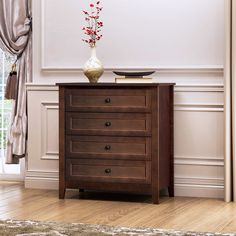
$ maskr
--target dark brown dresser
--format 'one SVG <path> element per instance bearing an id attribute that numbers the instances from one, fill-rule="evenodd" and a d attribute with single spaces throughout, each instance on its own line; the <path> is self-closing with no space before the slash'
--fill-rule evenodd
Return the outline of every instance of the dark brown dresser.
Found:
<path id="1" fill-rule="evenodd" d="M 92 84 L 86 83 L 59 83 L 59 128 L 59 198 L 64 199 L 66 188 L 78 188 L 81 190 L 96 190 L 120 192 L 127 192 L 151 194 L 154 203 L 159 203 L 159 194 L 161 189 L 168 188 L 169 196 L 174 196 L 173 165 L 173 90 L 174 84 L 125 84 L 103 83 Z"/>

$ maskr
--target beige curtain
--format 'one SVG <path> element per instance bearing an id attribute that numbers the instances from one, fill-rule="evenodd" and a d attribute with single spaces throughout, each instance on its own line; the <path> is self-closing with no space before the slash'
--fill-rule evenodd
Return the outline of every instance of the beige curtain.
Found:
<path id="1" fill-rule="evenodd" d="M 31 48 L 32 44 L 31 40 L 32 36 L 31 31 L 31 0 L 0 0 L 0 48 L 5 51 L 17 56 L 17 73 L 18 77 L 17 82 L 17 97 L 14 103 L 12 119 L 8 137 L 6 160 L 7 163 L 18 163 L 20 157 L 24 157 L 26 153 L 27 118 L 26 109 L 26 92 L 25 83 L 32 81 L 32 71 Z"/>
<path id="2" fill-rule="evenodd" d="M 225 201 L 236 201 L 236 160 L 235 162 L 236 154 L 236 92 L 236 31 L 236 0 L 225 0 L 225 39 L 226 47 L 225 70 Z"/>

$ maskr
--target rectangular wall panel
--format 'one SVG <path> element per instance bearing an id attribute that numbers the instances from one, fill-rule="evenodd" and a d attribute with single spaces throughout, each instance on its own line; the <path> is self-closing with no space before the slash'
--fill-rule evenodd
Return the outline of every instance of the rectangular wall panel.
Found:
<path id="1" fill-rule="evenodd" d="M 224 11 L 218 11 L 224 8 L 224 0 L 218 0 L 149 0 L 147 5 L 146 0 L 126 1 L 128 0 L 102 0 L 103 11 L 101 13 L 101 18 L 104 23 L 103 34 L 103 39 L 97 44 L 98 56 L 104 64 L 105 68 L 156 68 L 168 65 L 177 66 L 182 66 L 201 65 L 205 66 L 214 65 L 222 65 L 224 54 L 224 36 L 220 33 L 223 31 Z M 84 63 L 90 57 L 90 51 L 88 46 L 81 39 L 86 37 L 81 30 L 86 24 L 82 10 L 88 10 L 90 4 L 86 1 L 44 0 L 40 0 L 37 6 L 41 9 L 41 42 L 42 64 L 42 69 L 59 69 L 63 68 L 70 69 L 82 68 Z"/>

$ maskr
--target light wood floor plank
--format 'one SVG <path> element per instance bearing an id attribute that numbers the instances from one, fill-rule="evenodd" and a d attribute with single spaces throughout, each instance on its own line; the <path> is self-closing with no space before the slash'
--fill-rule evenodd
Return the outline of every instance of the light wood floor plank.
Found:
<path id="1" fill-rule="evenodd" d="M 99 224 L 134 227 L 151 227 L 169 229 L 177 229 L 199 231 L 222 232 L 236 232 L 236 203 L 226 203 L 222 200 L 210 199 L 181 197 L 169 198 L 165 197 L 161 198 L 161 204 L 157 205 L 152 204 L 150 196 L 144 196 L 120 194 L 99 193 L 91 192 L 80 193 L 77 191 L 67 191 L 66 200 L 58 200 L 58 191 L 50 190 L 25 189 L 23 185 L 18 183 L 4 182 L 0 182 L 0 219 L 9 219 L 50 221 L 82 223 Z"/>

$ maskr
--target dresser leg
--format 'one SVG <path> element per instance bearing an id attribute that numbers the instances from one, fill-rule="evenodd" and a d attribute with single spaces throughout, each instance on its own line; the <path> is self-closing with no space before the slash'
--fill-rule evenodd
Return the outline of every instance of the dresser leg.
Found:
<path id="1" fill-rule="evenodd" d="M 60 188 L 59 191 L 59 199 L 64 199 L 65 197 L 65 193 L 66 189 L 64 188 Z"/>
<path id="2" fill-rule="evenodd" d="M 174 197 L 174 186 L 172 185 L 168 187 L 169 197 Z"/>
<path id="3" fill-rule="evenodd" d="M 159 194 L 152 194 L 152 200 L 153 204 L 159 204 Z"/>

